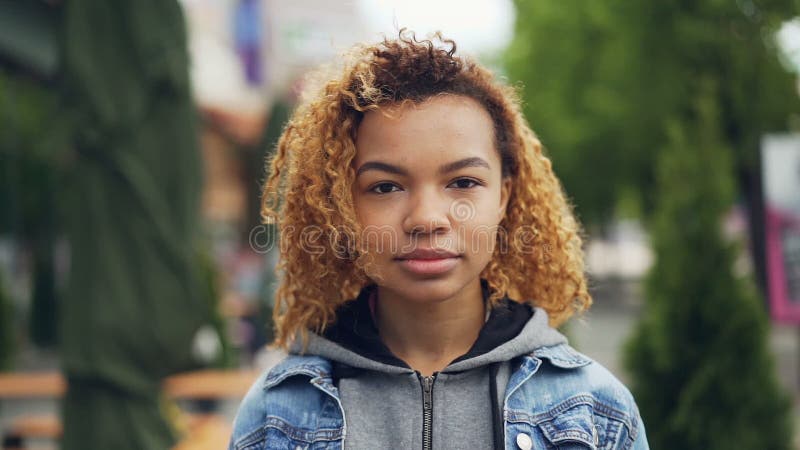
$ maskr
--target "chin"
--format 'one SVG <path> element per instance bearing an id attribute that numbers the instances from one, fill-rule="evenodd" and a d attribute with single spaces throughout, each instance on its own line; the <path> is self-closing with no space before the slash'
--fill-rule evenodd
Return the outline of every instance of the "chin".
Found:
<path id="1" fill-rule="evenodd" d="M 463 288 L 465 283 L 458 279 L 452 276 L 444 276 L 446 277 L 426 278 L 418 278 L 410 279 L 407 277 L 394 277 L 390 280 L 387 278 L 384 283 L 379 284 L 384 288 L 395 292 L 411 301 L 426 303 L 434 303 L 447 300 L 454 296 Z"/>

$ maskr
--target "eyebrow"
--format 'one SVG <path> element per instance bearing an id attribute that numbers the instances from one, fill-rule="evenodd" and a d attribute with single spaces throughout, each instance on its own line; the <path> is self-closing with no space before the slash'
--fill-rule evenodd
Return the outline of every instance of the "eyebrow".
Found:
<path id="1" fill-rule="evenodd" d="M 454 162 L 448 163 L 440 167 L 438 171 L 440 175 L 446 174 L 463 168 L 472 167 L 483 167 L 490 170 L 489 163 L 479 157 L 469 157 Z M 385 172 L 404 176 L 408 176 L 408 171 L 400 167 L 387 163 L 375 161 L 368 161 L 360 166 L 356 173 L 356 177 L 368 170 L 377 170 Z"/>

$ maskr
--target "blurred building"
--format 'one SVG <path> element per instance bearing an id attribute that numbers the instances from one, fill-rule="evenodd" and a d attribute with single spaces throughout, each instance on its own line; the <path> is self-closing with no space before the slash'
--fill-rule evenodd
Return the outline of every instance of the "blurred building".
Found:
<path id="1" fill-rule="evenodd" d="M 300 81 L 308 70 L 322 63 L 336 60 L 336 55 L 358 42 L 369 38 L 368 28 L 356 2 L 330 2 L 319 0 L 182 0 L 187 22 L 192 62 L 191 73 L 194 95 L 204 119 L 201 137 L 205 176 L 202 208 L 205 226 L 211 239 L 221 275 L 222 310 L 229 319 L 232 342 L 244 351 L 245 361 L 257 347 L 271 338 L 264 325 L 271 300 L 277 252 L 254 248 L 249 236 L 259 225 L 260 184 L 265 175 L 264 164 L 294 103 Z"/>

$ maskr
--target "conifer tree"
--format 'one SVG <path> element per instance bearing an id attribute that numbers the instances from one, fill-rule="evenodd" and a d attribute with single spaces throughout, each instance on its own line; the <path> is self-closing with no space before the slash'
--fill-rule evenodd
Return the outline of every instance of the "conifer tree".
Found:
<path id="1" fill-rule="evenodd" d="M 627 344 L 625 363 L 633 379 L 631 387 L 639 405 L 653 449 L 752 450 L 789 449 L 792 441 L 790 402 L 777 383 L 772 358 L 767 347 L 768 320 L 753 281 L 735 274 L 731 267 L 741 243 L 726 240 L 721 233 L 721 217 L 732 203 L 734 188 L 732 169 L 733 151 L 725 145 L 718 127 L 719 119 L 714 100 L 716 86 L 710 77 L 696 82 L 693 108 L 681 118 L 670 122 L 667 128 L 668 142 L 658 156 L 656 209 L 651 226 L 656 261 L 645 281 L 645 315 Z"/>

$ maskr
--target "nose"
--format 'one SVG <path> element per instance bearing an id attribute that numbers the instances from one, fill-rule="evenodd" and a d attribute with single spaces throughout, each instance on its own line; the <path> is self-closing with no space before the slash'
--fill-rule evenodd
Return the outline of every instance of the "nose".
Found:
<path id="1" fill-rule="evenodd" d="M 412 199 L 411 206 L 404 218 L 403 223 L 403 228 L 406 233 L 411 234 L 429 234 L 445 232 L 449 231 L 451 227 L 451 221 L 449 215 L 449 203 L 445 199 L 441 198 L 430 192 L 421 192 Z"/>

